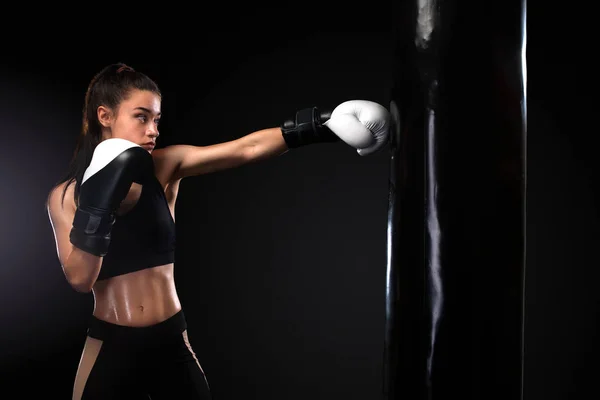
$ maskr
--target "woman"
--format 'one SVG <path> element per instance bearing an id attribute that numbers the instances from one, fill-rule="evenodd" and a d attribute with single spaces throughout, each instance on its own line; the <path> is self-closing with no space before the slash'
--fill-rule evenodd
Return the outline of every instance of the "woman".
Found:
<path id="1" fill-rule="evenodd" d="M 161 111 L 161 93 L 156 83 L 146 75 L 120 63 L 107 66 L 92 79 L 86 91 L 82 130 L 68 174 L 49 193 L 47 207 L 55 238 L 58 257 L 67 280 L 75 290 L 85 293 L 93 292 L 95 303 L 73 388 L 73 399 L 130 399 L 137 395 L 148 395 L 153 399 L 211 399 L 211 394 L 205 375 L 188 340 L 186 322 L 174 283 L 175 219 L 174 211 L 180 182 L 183 178 L 235 167 L 284 154 L 290 149 L 314 143 L 339 141 L 340 137 L 363 155 L 372 153 L 381 147 L 387 139 L 388 113 L 378 104 L 365 101 L 352 101 L 340 104 L 331 114 L 321 115 L 316 108 L 298 111 L 295 121 L 285 121 L 282 126 L 260 130 L 233 141 L 207 146 L 175 145 L 155 150 Z"/>

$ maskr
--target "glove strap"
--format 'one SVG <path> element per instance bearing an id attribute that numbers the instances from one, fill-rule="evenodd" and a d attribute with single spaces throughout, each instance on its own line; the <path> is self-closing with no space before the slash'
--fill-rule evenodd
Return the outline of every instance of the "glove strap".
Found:
<path id="1" fill-rule="evenodd" d="M 336 142 L 340 140 L 338 136 L 333 133 L 329 128 L 323 125 L 331 116 L 331 112 L 321 112 L 315 107 L 298 110 L 296 113 L 295 121 L 289 120 L 285 121 L 281 126 L 283 137 L 289 149 L 299 147 L 315 143 Z"/>
<path id="2" fill-rule="evenodd" d="M 101 257 L 106 255 L 110 244 L 112 227 L 115 221 L 114 215 L 91 211 L 78 208 L 75 214 L 72 228 L 70 234 L 70 242 L 75 246 L 91 254 Z"/>

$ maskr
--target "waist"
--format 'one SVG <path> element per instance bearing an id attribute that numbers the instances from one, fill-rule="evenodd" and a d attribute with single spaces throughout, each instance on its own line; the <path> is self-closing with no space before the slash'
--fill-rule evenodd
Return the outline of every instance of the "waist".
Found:
<path id="1" fill-rule="evenodd" d="M 108 342 L 128 344 L 141 344 L 148 345 L 154 343 L 159 343 L 167 337 L 179 335 L 187 329 L 187 325 L 183 310 L 181 309 L 163 320 L 147 326 L 139 327 L 120 325 L 103 320 L 93 315 L 89 319 L 87 335 L 93 338 Z"/>

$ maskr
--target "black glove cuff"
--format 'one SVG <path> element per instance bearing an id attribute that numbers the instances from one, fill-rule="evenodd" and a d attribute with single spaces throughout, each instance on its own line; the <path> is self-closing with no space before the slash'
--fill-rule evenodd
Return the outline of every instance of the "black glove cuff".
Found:
<path id="1" fill-rule="evenodd" d="M 110 241 L 110 235 L 114 221 L 114 216 L 111 214 L 96 212 L 78 208 L 76 211 L 73 222 L 73 226 L 70 233 L 70 242 L 75 246 L 91 254 L 101 257 L 106 256 Z"/>
<path id="2" fill-rule="evenodd" d="M 315 143 L 331 142 L 335 142 L 340 140 L 329 128 L 323 125 L 331 117 L 331 112 L 321 112 L 315 107 L 298 110 L 294 121 L 290 120 L 285 121 L 281 126 L 283 137 L 289 149 L 295 148 Z"/>

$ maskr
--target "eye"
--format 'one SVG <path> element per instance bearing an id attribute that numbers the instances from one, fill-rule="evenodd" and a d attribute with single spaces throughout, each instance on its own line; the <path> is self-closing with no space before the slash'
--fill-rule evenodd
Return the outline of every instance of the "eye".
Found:
<path id="1" fill-rule="evenodd" d="M 146 115 L 142 114 L 138 114 L 137 116 L 136 114 L 136 118 L 140 119 L 141 122 L 145 123 L 147 119 Z"/>
<path id="2" fill-rule="evenodd" d="M 155 119 L 155 121 L 154 121 L 157 126 L 159 125 L 160 121 L 160 119 Z"/>

